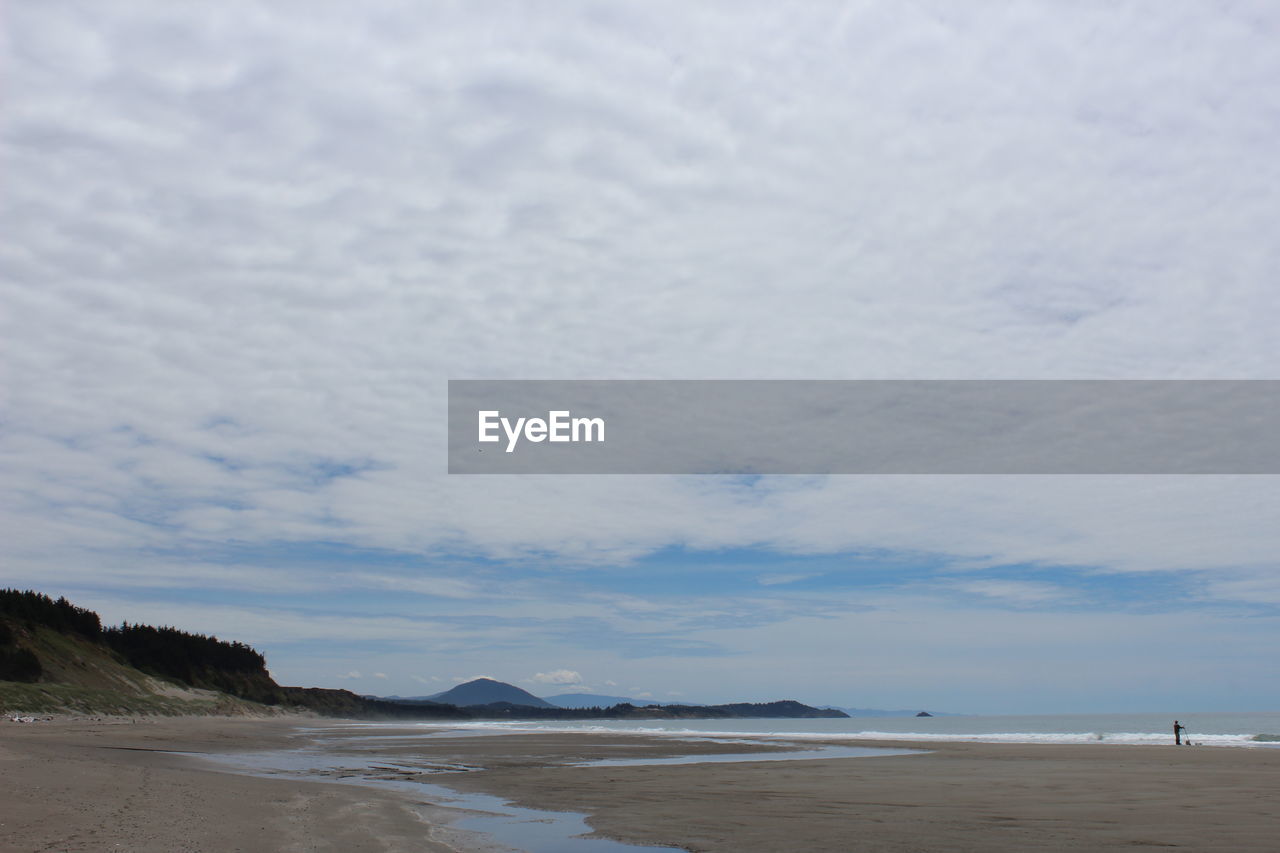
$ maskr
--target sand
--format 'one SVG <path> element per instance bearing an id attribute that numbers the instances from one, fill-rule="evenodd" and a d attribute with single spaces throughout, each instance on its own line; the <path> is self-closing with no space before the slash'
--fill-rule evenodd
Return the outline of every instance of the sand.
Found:
<path id="1" fill-rule="evenodd" d="M 256 779 L 209 770 L 191 756 L 167 754 L 158 750 L 221 752 L 289 746 L 296 723 L 231 719 L 186 718 L 146 722 L 67 722 L 18 724 L 0 720 L 0 774 L 4 791 L 0 801 L 0 851 L 212 851 L 405 851 L 444 852 L 451 848 L 423 842 L 425 825 L 404 799 L 346 786 Z"/>
<path id="2" fill-rule="evenodd" d="M 1128 850 L 1169 846 L 1187 850 L 1275 850 L 1280 836 L 1280 750 L 1172 746 L 931 744 L 928 754 L 828 760 L 595 768 L 562 766 L 575 759 L 745 750 L 742 744 L 690 743 L 657 738 L 585 733 L 440 738 L 383 744 L 371 753 L 365 742 L 342 739 L 350 730 L 313 731 L 318 721 L 190 718 L 140 722 L 61 721 L 29 724 L 0 722 L 0 851 L 468 851 L 492 849 L 483 838 L 448 825 L 459 814 L 435 797 L 360 785 L 288 777 L 260 778 L 227 771 L 206 756 L 320 744 L 344 758 L 411 760 L 426 769 L 458 763 L 485 770 L 452 774 L 378 773 L 383 778 L 418 779 L 460 790 L 490 793 L 536 808 L 584 812 L 598 834 L 636 844 L 667 845 L 693 851 L 931 851 Z"/>

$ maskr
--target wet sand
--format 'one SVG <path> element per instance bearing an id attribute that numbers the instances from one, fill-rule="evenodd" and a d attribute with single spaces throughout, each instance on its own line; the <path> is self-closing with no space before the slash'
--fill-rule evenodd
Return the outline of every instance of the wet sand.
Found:
<path id="1" fill-rule="evenodd" d="M 165 751 L 208 753 L 289 747 L 296 744 L 296 722 L 213 718 L 183 718 L 146 721 L 63 721 L 19 724 L 0 719 L 0 774 L 4 790 L 0 800 L 0 851 L 136 851 L 140 853 L 302 851 L 414 851 L 442 853 L 453 848 L 428 841 L 427 826 L 407 799 L 360 788 L 314 783 L 256 779 L 208 769 L 198 758 Z"/>
<path id="2" fill-rule="evenodd" d="M 616 767 L 570 767 L 568 763 L 591 759 L 748 751 L 742 743 L 682 742 L 659 738 L 588 733 L 442 737 L 393 741 L 357 739 L 360 729 L 307 730 L 318 721 L 179 719 L 143 723 L 68 722 L 0 725 L 0 768 L 6 787 L 0 802 L 0 851 L 141 851 L 464 851 L 484 849 L 482 838 L 447 825 L 458 814 L 437 798 L 413 794 L 413 783 L 388 789 L 358 782 L 356 771 L 329 772 L 327 782 L 289 777 L 262 778 L 229 772 L 205 756 L 317 746 L 343 766 L 382 765 L 362 775 L 403 783 L 421 781 L 458 790 L 491 793 L 529 807 L 586 813 L 596 832 L 634 844 L 667 845 L 693 851 L 923 851 L 1130 850 L 1163 846 L 1192 850 L 1273 850 L 1280 833 L 1280 749 L 1085 745 L 930 744 L 928 754 L 798 761 Z M 433 772 L 460 765 L 482 769 L 475 772 Z"/>

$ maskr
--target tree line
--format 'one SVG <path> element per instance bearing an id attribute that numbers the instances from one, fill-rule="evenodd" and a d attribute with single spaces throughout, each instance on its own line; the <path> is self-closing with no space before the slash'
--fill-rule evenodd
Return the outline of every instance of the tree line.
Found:
<path id="1" fill-rule="evenodd" d="M 150 674 L 171 678 L 188 684 L 224 688 L 229 676 L 266 676 L 265 657 L 243 642 L 226 642 L 213 637 L 172 628 L 124 623 L 118 627 L 103 627 L 99 615 L 94 611 L 71 604 L 65 597 L 55 599 L 45 594 L 29 590 L 5 589 L 0 592 L 0 646 L 0 679 L 34 681 L 39 677 L 41 669 L 38 659 L 30 650 L 18 646 L 14 626 L 43 627 L 65 634 L 74 634 L 109 647 L 131 666 Z"/>

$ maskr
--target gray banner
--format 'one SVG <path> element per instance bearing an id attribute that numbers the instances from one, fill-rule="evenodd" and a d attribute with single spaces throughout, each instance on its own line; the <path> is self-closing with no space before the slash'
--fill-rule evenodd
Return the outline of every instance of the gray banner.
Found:
<path id="1" fill-rule="evenodd" d="M 1141 381 L 1055 380 L 802 381 L 798 380 L 450 380 L 449 385 L 449 473 L 464 474 L 1280 474 L 1280 380 Z"/>

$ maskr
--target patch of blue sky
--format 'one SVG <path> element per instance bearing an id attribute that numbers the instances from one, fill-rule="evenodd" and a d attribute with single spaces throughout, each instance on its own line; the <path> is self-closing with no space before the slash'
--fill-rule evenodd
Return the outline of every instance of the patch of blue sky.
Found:
<path id="1" fill-rule="evenodd" d="M 981 578 L 997 580 L 1022 580 L 1056 585 L 1075 592 L 1094 602 L 1130 605 L 1147 603 L 1167 605 L 1190 601 L 1199 585 L 1197 572 L 1109 572 L 1090 567 L 1031 564 L 1013 564 L 986 568 L 980 574 Z"/>
<path id="2" fill-rule="evenodd" d="M 286 475 L 294 487 L 307 486 L 318 488 L 337 480 L 387 468 L 386 464 L 370 458 L 342 459 L 309 456 L 268 463 L 264 463 L 212 453 L 205 453 L 198 456 L 228 473 L 237 473 L 254 468 L 264 468 L 273 469 Z"/>
<path id="3" fill-rule="evenodd" d="M 1256 614 L 1280 613 L 1280 607 L 1262 602 L 1233 602 L 1207 599 L 1204 590 L 1211 573 L 1196 570 L 1132 572 L 1113 572 L 1093 567 L 1017 564 L 987 568 L 973 576 L 982 580 L 1001 581 L 1021 581 L 1054 585 L 1065 593 L 1058 605 L 1058 609 L 1122 609 L 1135 612 L 1168 612 L 1188 610 L 1213 610 L 1220 613 Z"/>
<path id="4" fill-rule="evenodd" d="M 946 557 L 898 552 L 865 552 L 840 554 L 792 555 L 759 548 L 704 550 L 673 547 L 660 550 L 627 566 L 581 570 L 575 576 L 576 582 L 591 588 L 634 594 L 682 596 L 725 593 L 771 596 L 790 591 L 813 591 L 859 589 L 893 589 L 932 580 L 948 571 L 952 562 Z"/>
<path id="5" fill-rule="evenodd" d="M 178 549 L 153 549 L 146 553 L 157 557 L 177 559 L 193 559 L 203 562 L 214 562 L 232 565 L 257 565 L 281 568 L 304 567 L 327 568 L 356 567 L 394 567 L 421 568 L 429 563 L 429 558 L 422 555 L 389 549 L 366 548 L 335 541 L 309 540 L 305 541 L 280 541 L 260 543 L 218 542 L 194 550 Z"/>
<path id="6" fill-rule="evenodd" d="M 483 611 L 487 601 L 510 592 L 542 599 L 567 600 L 619 594 L 654 601 L 789 599 L 820 601 L 822 597 L 861 593 L 923 595 L 950 600 L 958 607 L 1055 610 L 1104 609 L 1157 612 L 1210 608 L 1247 615 L 1280 612 L 1276 605 L 1208 603 L 1202 593 L 1203 577 L 1195 572 L 1113 573 L 1093 567 L 1016 564 L 975 567 L 944 555 L 894 552 L 794 555 L 758 548 L 703 550 L 673 546 L 620 566 L 562 568 L 553 560 L 529 559 L 510 561 L 459 555 L 410 553 L 389 549 L 363 548 L 331 540 L 256 544 L 225 543 L 189 550 L 150 551 L 149 558 L 181 566 L 184 562 L 264 570 L 272 582 L 241 589 L 211 573 L 194 573 L 153 588 L 131 588 L 130 594 L 142 600 L 172 600 L 175 596 L 208 604 L 278 606 L 296 611 L 323 612 L 331 608 L 353 614 L 396 614 L 447 619 L 452 613 Z M 468 584 L 466 596 L 439 594 L 424 578 Z M 108 592 L 107 586 L 80 584 L 85 591 Z"/>
<path id="7" fill-rule="evenodd" d="M 611 626 L 602 620 L 580 619 L 545 626 L 538 632 L 547 638 L 562 642 L 572 647 L 602 649 L 615 652 L 622 657 L 632 659 L 666 657 L 718 657 L 740 654 L 717 643 L 672 631 L 624 631 Z"/>
<path id="8" fill-rule="evenodd" d="M 357 476 L 364 473 L 386 469 L 387 465 L 372 459 L 341 460 L 320 458 L 298 460 L 280 466 L 293 477 L 300 481 L 306 482 L 316 487 L 324 486 L 338 479 Z"/>
<path id="9" fill-rule="evenodd" d="M 225 541 L 206 544 L 191 548 L 151 549 L 145 552 L 151 558 L 242 566 L 254 566 L 280 570 L 303 569 L 330 572 L 376 571 L 386 574 L 402 574 L 406 577 L 420 577 L 426 574 L 461 578 L 469 576 L 495 574 L 534 574 L 528 567 L 485 558 L 461 557 L 443 554 L 412 552 L 391 549 L 363 547 L 337 541 L 309 540 L 254 543 Z"/>
<path id="10" fill-rule="evenodd" d="M 154 437 L 144 432 L 134 425 L 128 424 L 121 424 L 107 431 L 115 435 L 123 435 L 131 438 L 135 446 L 150 446 L 158 443 Z"/>
<path id="11" fill-rule="evenodd" d="M 199 458 L 216 466 L 224 471 L 231 473 L 237 473 L 250 467 L 250 464 L 244 461 L 233 459 L 224 455 L 209 453 L 198 454 Z"/>
<path id="12" fill-rule="evenodd" d="M 990 606 L 1031 607 L 1059 609 L 1096 608 L 1167 610 L 1205 607 L 1200 591 L 1203 580 L 1198 572 L 1108 572 L 1095 567 L 1020 563 L 973 568 L 955 557 L 914 552 L 869 552 L 846 554 L 786 555 L 765 549 L 731 549 L 704 551 L 674 547 L 657 552 L 626 567 L 578 571 L 574 580 L 584 589 L 653 597 L 687 598 L 701 596 L 767 597 L 845 591 L 927 593 Z M 1036 585 L 1043 593 L 1042 598 L 1015 600 L 979 592 L 1000 583 Z"/>
<path id="13" fill-rule="evenodd" d="M 186 600 L 210 605 L 273 606 L 302 611 L 331 607 L 348 612 L 422 612 L 424 601 L 457 597 L 430 593 L 431 586 L 420 582 L 425 578 L 469 582 L 483 574 L 491 574 L 497 568 L 386 549 L 361 548 L 336 542 L 311 541 L 256 544 L 224 542 L 187 548 L 146 549 L 141 560 L 150 565 L 172 567 L 168 575 L 151 586 L 126 585 L 131 598 L 142 601 Z M 76 584 L 76 591 L 105 594 L 122 589 L 119 581 L 104 580 L 101 584 L 83 581 Z M 252 579 L 241 584 L 247 570 Z"/>

